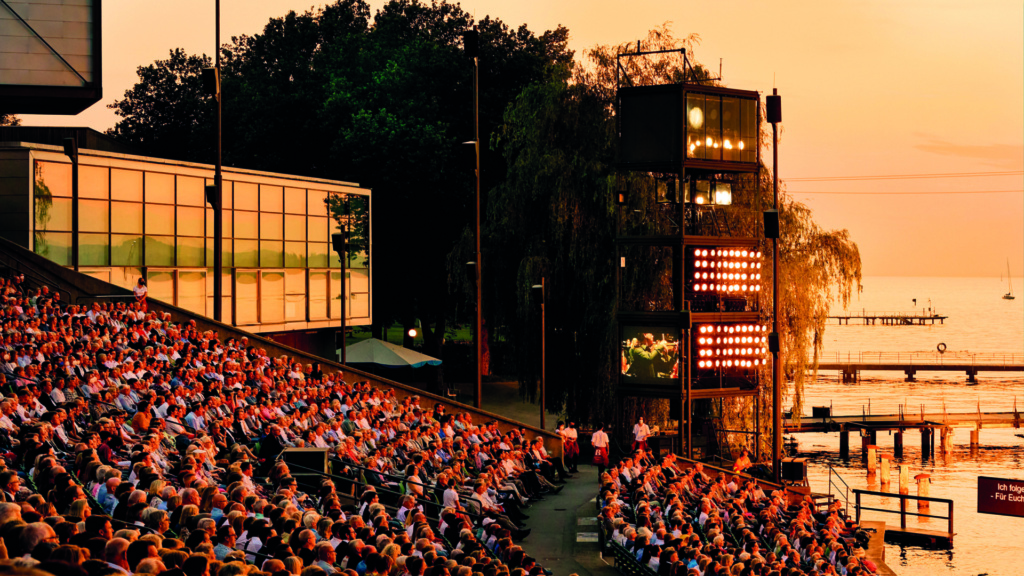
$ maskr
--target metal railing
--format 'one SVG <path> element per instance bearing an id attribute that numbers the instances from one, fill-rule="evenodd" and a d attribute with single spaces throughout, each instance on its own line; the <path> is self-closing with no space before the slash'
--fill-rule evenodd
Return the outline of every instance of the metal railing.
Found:
<path id="1" fill-rule="evenodd" d="M 890 318 L 937 318 L 947 316 L 939 312 L 934 308 L 929 310 L 925 309 L 909 311 L 867 311 L 866 309 L 859 312 L 851 310 L 838 313 L 830 314 L 829 318 L 860 318 L 867 317 Z"/>
<path id="2" fill-rule="evenodd" d="M 951 543 L 954 533 L 954 504 L 953 499 L 935 498 L 895 493 L 873 491 L 858 489 L 853 489 L 855 500 L 856 522 L 860 523 L 862 510 L 880 512 L 900 515 L 900 527 L 905 530 L 907 526 L 907 516 L 941 519 L 948 521 L 948 532 Z M 931 502 L 944 503 L 948 505 L 948 515 L 944 516 L 922 513 L 907 512 L 907 500 L 912 500 L 920 502 Z M 862 506 L 861 501 L 862 495 L 892 498 L 898 498 L 900 502 L 900 510 L 895 510 Z"/>
<path id="3" fill-rule="evenodd" d="M 949 351 L 942 353 L 935 351 L 918 351 L 916 352 L 844 352 L 824 353 L 818 356 L 818 363 L 877 364 L 952 364 L 959 365 L 966 364 L 984 366 L 1008 366 L 1024 364 L 1024 353 L 978 353 Z"/>
<path id="4" fill-rule="evenodd" d="M 12 273 L 24 275 L 29 279 L 35 282 L 39 288 L 46 286 L 54 292 L 66 296 L 67 300 L 61 302 L 68 305 L 77 303 L 77 299 L 73 303 L 71 294 L 68 290 L 59 287 L 58 283 L 46 280 L 42 275 L 36 273 L 33 269 L 22 266 L 22 262 L 13 256 L 11 257 L 19 265 L 16 267 L 6 262 L 0 262 L 0 265 L 6 266 Z"/>
<path id="5" fill-rule="evenodd" d="M 834 471 L 833 467 L 829 463 L 829 477 L 827 490 L 830 492 L 834 487 L 838 492 L 837 496 L 841 496 L 845 507 L 845 515 L 849 517 L 849 495 L 850 487 L 842 478 L 838 472 Z M 842 487 L 833 480 L 833 475 L 837 481 L 842 482 Z"/>

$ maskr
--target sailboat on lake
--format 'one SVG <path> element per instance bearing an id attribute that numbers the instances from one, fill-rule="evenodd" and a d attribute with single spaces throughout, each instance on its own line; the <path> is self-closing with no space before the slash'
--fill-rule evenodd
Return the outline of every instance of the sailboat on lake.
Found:
<path id="1" fill-rule="evenodd" d="M 1007 274 L 1007 278 L 1009 285 L 1009 289 L 1008 293 L 1004 294 L 1001 299 L 1008 300 L 1014 300 L 1015 296 L 1013 295 L 1012 284 L 1012 278 L 1010 273 L 1009 263 L 1007 259 L 1007 268 L 1008 272 Z"/>

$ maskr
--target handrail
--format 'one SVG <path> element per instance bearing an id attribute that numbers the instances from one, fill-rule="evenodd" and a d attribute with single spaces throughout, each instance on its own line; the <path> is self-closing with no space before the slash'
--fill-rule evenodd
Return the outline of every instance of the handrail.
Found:
<path id="1" fill-rule="evenodd" d="M 400 497 L 411 496 L 420 504 L 420 499 L 412 495 L 406 494 L 393 490 L 374 485 L 361 481 L 357 478 L 351 478 L 323 472 L 315 469 L 291 463 L 286 463 L 289 468 L 298 468 L 303 470 L 307 470 L 318 475 L 356 484 L 362 486 L 369 486 L 374 488 L 374 493 L 379 491 L 400 496 Z M 476 514 L 463 510 L 458 512 L 477 519 L 484 519 L 485 516 Z M 443 503 L 439 503 L 427 500 L 429 501 L 425 502 L 436 506 L 441 509 L 444 508 Z M 333 460 L 348 467 L 349 464 L 339 460 Z"/>
<path id="2" fill-rule="evenodd" d="M 138 413 L 138 410 L 133 411 L 129 411 L 118 405 L 98 400 L 84 395 L 78 396 L 85 401 L 112 407 L 131 415 Z M 194 432 L 199 432 L 201 431 L 180 421 L 173 423 Z M 166 421 L 166 418 L 162 418 Z"/>
<path id="3" fill-rule="evenodd" d="M 889 364 L 893 363 L 928 364 L 954 364 L 958 365 L 967 363 L 980 366 L 997 366 L 1018 365 L 1024 363 L 1024 354 L 1018 353 L 983 353 L 964 351 L 949 351 L 942 353 L 935 351 L 926 351 L 872 352 L 834 351 L 819 354 L 817 360 L 819 364 Z"/>
<path id="4" fill-rule="evenodd" d="M 104 299 L 123 298 L 130 299 L 135 298 L 134 294 L 110 294 L 106 295 L 85 295 L 79 296 L 77 300 L 88 299 Z"/>
<path id="5" fill-rule="evenodd" d="M 399 476 L 387 473 L 379 470 L 375 470 L 356 464 L 350 463 L 335 457 L 329 457 L 329 461 L 337 462 L 343 465 L 361 469 L 362 470 L 377 473 L 392 479 L 409 484 L 414 484 L 426 488 L 432 489 L 434 487 L 424 483 L 409 480 L 405 477 Z"/>
<path id="6" fill-rule="evenodd" d="M 843 484 L 844 490 L 842 494 L 845 506 L 845 515 L 849 517 L 849 493 L 850 487 L 841 476 L 838 472 L 835 472 L 835 477 Z M 831 464 L 829 464 L 829 475 L 828 488 L 831 492 L 833 485 L 837 490 L 841 490 L 840 486 L 833 481 L 832 478 L 834 470 Z"/>
<path id="7" fill-rule="evenodd" d="M 46 279 L 36 274 L 34 270 L 22 270 L 19 265 L 24 264 L 15 257 L 14 258 L 18 261 L 19 267 L 17 270 L 8 263 L 2 263 L 10 270 L 19 274 L 26 274 L 26 273 L 38 283 L 51 289 L 56 292 L 60 293 L 62 292 L 67 295 L 67 304 L 72 304 L 72 297 L 71 292 L 58 286 L 58 285 L 47 282 Z M 74 303 L 77 304 L 77 297 Z"/>
<path id="8" fill-rule="evenodd" d="M 900 514 L 901 529 L 906 529 L 906 516 L 913 516 L 948 520 L 948 531 L 950 539 L 954 534 L 954 503 L 952 499 L 928 497 L 922 496 L 865 490 L 853 488 L 856 499 L 855 509 L 856 513 L 856 522 L 860 524 L 861 510 L 865 510 L 896 514 Z M 944 503 L 948 505 L 948 516 L 908 512 L 906 504 L 907 500 L 914 500 L 918 501 Z M 890 498 L 894 497 L 900 499 L 900 511 L 861 506 L 861 495 L 877 496 Z"/>

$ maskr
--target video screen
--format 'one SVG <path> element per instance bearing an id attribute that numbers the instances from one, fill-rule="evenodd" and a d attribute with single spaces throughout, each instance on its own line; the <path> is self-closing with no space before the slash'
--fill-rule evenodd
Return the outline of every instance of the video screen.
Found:
<path id="1" fill-rule="evenodd" d="M 644 381 L 679 379 L 681 345 L 679 329 L 667 327 L 651 327 L 623 326 L 621 330 L 621 373 L 625 381 L 633 380 Z"/>

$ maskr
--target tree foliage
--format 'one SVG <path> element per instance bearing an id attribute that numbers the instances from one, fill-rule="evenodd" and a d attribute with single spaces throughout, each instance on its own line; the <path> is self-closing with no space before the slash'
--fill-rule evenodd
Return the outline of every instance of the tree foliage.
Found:
<path id="1" fill-rule="evenodd" d="M 429 353 L 439 353 L 449 311 L 446 257 L 459 242 L 473 217 L 474 164 L 465 141 L 473 139 L 473 63 L 462 51 L 461 32 L 474 24 L 480 29 L 481 140 L 489 140 L 507 105 L 527 86 L 542 79 L 547 66 L 572 62 L 566 28 L 536 34 L 524 26 L 515 29 L 490 16 L 477 22 L 458 5 L 441 1 L 391 0 L 373 15 L 364 0 L 340 0 L 322 8 L 271 19 L 261 34 L 238 37 L 220 49 L 223 61 L 224 165 L 356 182 L 373 190 L 374 268 L 373 316 L 377 325 L 422 320 Z M 174 50 L 167 59 L 139 68 L 139 82 L 112 106 L 121 119 L 110 133 L 157 156 L 210 163 L 213 159 L 214 102 L 201 91 L 200 68 L 211 65 L 211 59 Z M 485 153 L 482 173 L 487 187 L 504 178 L 503 158 Z M 340 220 L 341 205 L 331 205 Z"/>
<path id="2" fill-rule="evenodd" d="M 569 73 L 554 74 L 544 83 L 528 88 L 510 109 L 494 143 L 507 159 L 509 177 L 492 191 L 487 240 L 499 254 L 500 270 L 491 269 L 498 310 L 491 309 L 491 317 L 500 323 L 520 322 L 509 334 L 508 345 L 515 350 L 524 394 L 533 395 L 537 374 L 539 330 L 529 288 L 545 275 L 549 285 L 548 408 L 563 409 L 576 420 L 619 420 L 630 408 L 665 418 L 668 403 L 621 398 L 614 393 L 617 366 L 611 366 L 617 344 L 610 330 L 615 304 L 611 239 L 615 236 L 615 213 L 609 203 L 615 179 L 630 179 L 634 190 L 654 185 L 650 174 L 616 174 L 612 161 L 616 54 L 635 50 L 636 44 L 594 47 Z M 815 372 L 829 305 L 837 300 L 844 304 L 860 280 L 860 255 L 848 232 L 824 230 L 816 225 L 809 209 L 782 192 L 781 328 L 783 353 L 795 412 L 800 412 L 805 374 Z M 688 68 L 679 54 L 622 60 L 632 83 L 638 85 L 678 82 L 683 78 L 711 82 L 709 73 L 692 56 L 700 37 L 676 38 L 666 25 L 652 31 L 642 45 L 643 50 L 686 48 Z M 772 204 L 772 176 L 767 166 L 758 174 L 734 179 L 734 207 L 720 212 L 723 227 L 736 236 L 762 237 L 761 212 Z M 623 291 L 643 300 L 660 299 L 656 266 L 623 277 Z M 753 427 L 753 405 L 749 399 L 723 402 L 723 418 L 728 428 Z M 662 207 L 644 206 L 633 224 L 641 234 L 670 224 Z M 770 430 L 771 375 L 766 369 L 762 383 L 762 432 Z M 762 305 L 764 322 L 771 321 L 771 276 L 766 274 Z M 762 126 L 762 148 L 770 152 L 770 128 Z M 769 243 L 761 247 L 770 254 Z"/>

